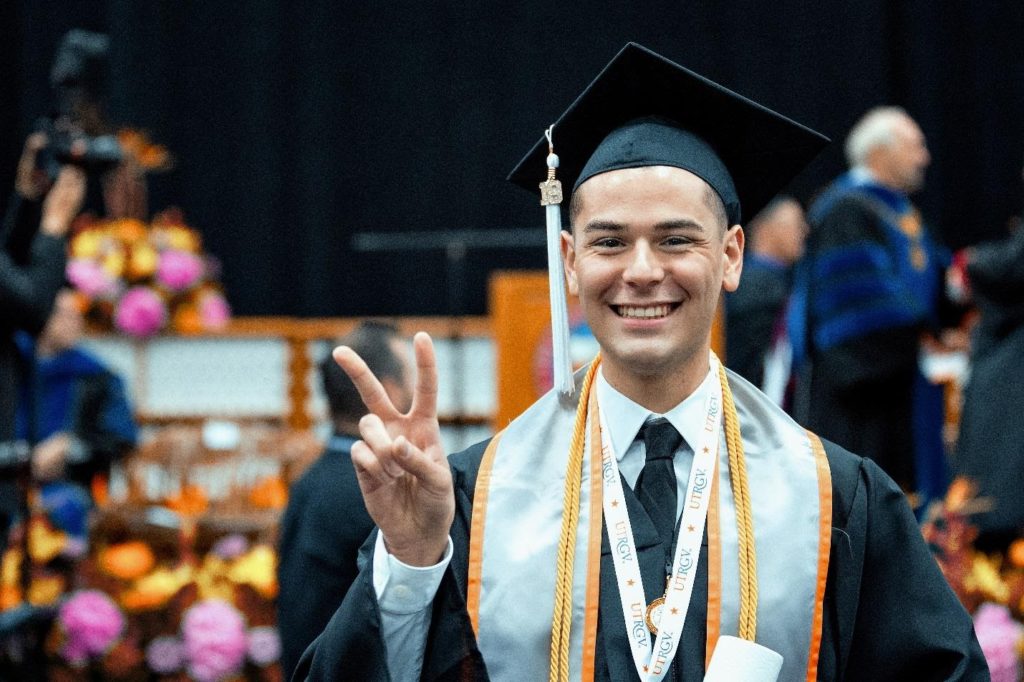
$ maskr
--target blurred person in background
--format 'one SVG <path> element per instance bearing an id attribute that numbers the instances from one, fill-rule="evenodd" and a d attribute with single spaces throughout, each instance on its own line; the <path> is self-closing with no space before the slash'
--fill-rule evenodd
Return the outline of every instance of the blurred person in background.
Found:
<path id="1" fill-rule="evenodd" d="M 789 320 L 798 380 L 793 409 L 797 420 L 824 437 L 876 461 L 906 492 L 921 492 L 926 497 L 942 495 L 948 483 L 942 437 L 944 413 L 942 388 L 927 381 L 917 366 L 924 342 L 934 344 L 939 332 L 943 272 L 949 256 L 932 238 L 909 197 L 922 187 L 930 156 L 922 130 L 904 110 L 896 107 L 873 108 L 856 123 L 846 141 L 845 152 L 852 169 L 834 181 L 809 208 L 810 231 L 805 257 L 798 270 Z"/>
<path id="2" fill-rule="evenodd" d="M 23 445 L 15 439 L 15 415 L 21 386 L 29 370 L 15 340 L 18 330 L 37 335 L 46 324 L 56 296 L 63 283 L 66 258 L 66 235 L 82 204 L 85 192 L 85 175 L 79 168 L 62 166 L 52 187 L 47 177 L 36 171 L 36 156 L 47 141 L 44 136 L 34 135 L 27 139 L 17 172 L 14 199 L 9 205 L 0 235 L 0 371 L 0 548 L 6 545 L 7 529 L 19 506 L 16 480 L 20 466 L 28 458 Z"/>
<path id="3" fill-rule="evenodd" d="M 787 406 L 786 394 L 789 382 L 792 351 L 786 334 L 785 313 L 792 286 L 792 267 L 802 256 L 808 228 L 802 206 L 793 197 L 781 196 L 774 200 L 745 226 L 748 250 L 745 255 L 742 281 L 737 290 L 726 295 L 726 365 L 762 390 L 778 405 Z"/>
<path id="4" fill-rule="evenodd" d="M 282 668 L 286 679 L 290 678 L 302 653 L 323 629 L 340 604 L 358 572 L 356 560 L 358 550 L 375 526 L 364 504 L 351 459 L 350 448 L 358 439 L 358 423 L 367 411 L 354 384 L 328 354 L 319 365 L 322 384 L 329 406 L 332 432 L 324 452 L 292 487 L 280 530 L 278 624 L 282 642 Z M 338 342 L 356 349 L 385 387 L 391 400 L 407 409 L 411 403 L 411 369 L 408 365 L 409 341 L 400 336 L 395 327 L 377 322 L 365 322 Z"/>
<path id="5" fill-rule="evenodd" d="M 972 336 L 969 379 L 964 391 L 955 470 L 976 483 L 978 496 L 991 502 L 993 508 L 974 517 L 980 532 L 977 546 L 989 550 L 1002 550 L 1024 530 L 1024 424 L 1013 417 L 1014 409 L 1024 404 L 1024 248 L 1024 232 L 1019 218 L 1011 223 L 1011 233 L 1007 238 L 981 244 L 966 250 L 965 263 L 969 296 L 980 314 Z"/>
<path id="6" fill-rule="evenodd" d="M 33 444 L 31 465 L 33 478 L 41 484 L 41 502 L 60 529 L 85 543 L 87 533 L 87 514 L 91 504 L 91 492 L 102 495 L 112 465 L 134 447 L 137 441 L 137 427 L 120 378 L 92 354 L 79 346 L 85 326 L 77 295 L 69 288 L 58 293 L 54 308 L 43 331 L 35 341 L 25 333 L 18 334 L 17 341 L 25 362 L 32 367 L 21 393 L 16 428 L 17 438 Z"/>

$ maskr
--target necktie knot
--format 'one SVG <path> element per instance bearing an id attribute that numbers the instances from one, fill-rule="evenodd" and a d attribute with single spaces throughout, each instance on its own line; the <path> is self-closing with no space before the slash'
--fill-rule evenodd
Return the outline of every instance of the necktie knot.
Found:
<path id="1" fill-rule="evenodd" d="M 682 437 L 672 424 L 664 419 L 660 418 L 644 424 L 643 435 L 646 453 L 646 462 L 658 459 L 672 459 L 682 441 Z"/>

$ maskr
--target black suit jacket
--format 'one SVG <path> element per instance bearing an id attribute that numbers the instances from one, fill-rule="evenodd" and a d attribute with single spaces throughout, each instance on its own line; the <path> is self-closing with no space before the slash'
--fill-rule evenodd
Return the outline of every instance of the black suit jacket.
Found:
<path id="1" fill-rule="evenodd" d="M 280 588 L 278 600 L 278 621 L 282 645 L 282 665 L 287 680 L 304 650 L 319 634 L 335 612 L 358 573 L 357 560 L 358 550 L 374 526 L 365 508 L 350 456 L 351 439 L 336 436 L 317 460 L 292 487 L 280 534 L 278 579 Z"/>

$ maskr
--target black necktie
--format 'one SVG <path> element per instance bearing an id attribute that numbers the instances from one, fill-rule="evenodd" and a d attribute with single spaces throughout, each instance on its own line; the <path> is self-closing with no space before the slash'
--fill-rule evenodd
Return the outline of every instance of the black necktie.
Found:
<path id="1" fill-rule="evenodd" d="M 663 543 L 669 548 L 673 541 L 676 517 L 677 495 L 677 485 L 673 462 L 673 457 L 683 439 L 673 425 L 666 420 L 658 418 L 644 425 L 642 432 L 646 450 L 646 460 L 634 490 L 654 524 Z"/>

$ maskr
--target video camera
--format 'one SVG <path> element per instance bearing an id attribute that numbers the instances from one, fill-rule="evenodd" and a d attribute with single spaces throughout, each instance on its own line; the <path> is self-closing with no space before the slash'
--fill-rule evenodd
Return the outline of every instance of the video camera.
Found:
<path id="1" fill-rule="evenodd" d="M 88 135 L 66 117 L 40 119 L 36 125 L 36 130 L 45 134 L 48 141 L 46 146 L 39 151 L 36 162 L 37 166 L 49 176 L 51 180 L 55 180 L 61 166 L 69 164 L 79 166 L 88 175 L 99 175 L 117 166 L 124 158 L 124 152 L 116 137 L 110 134 Z"/>

